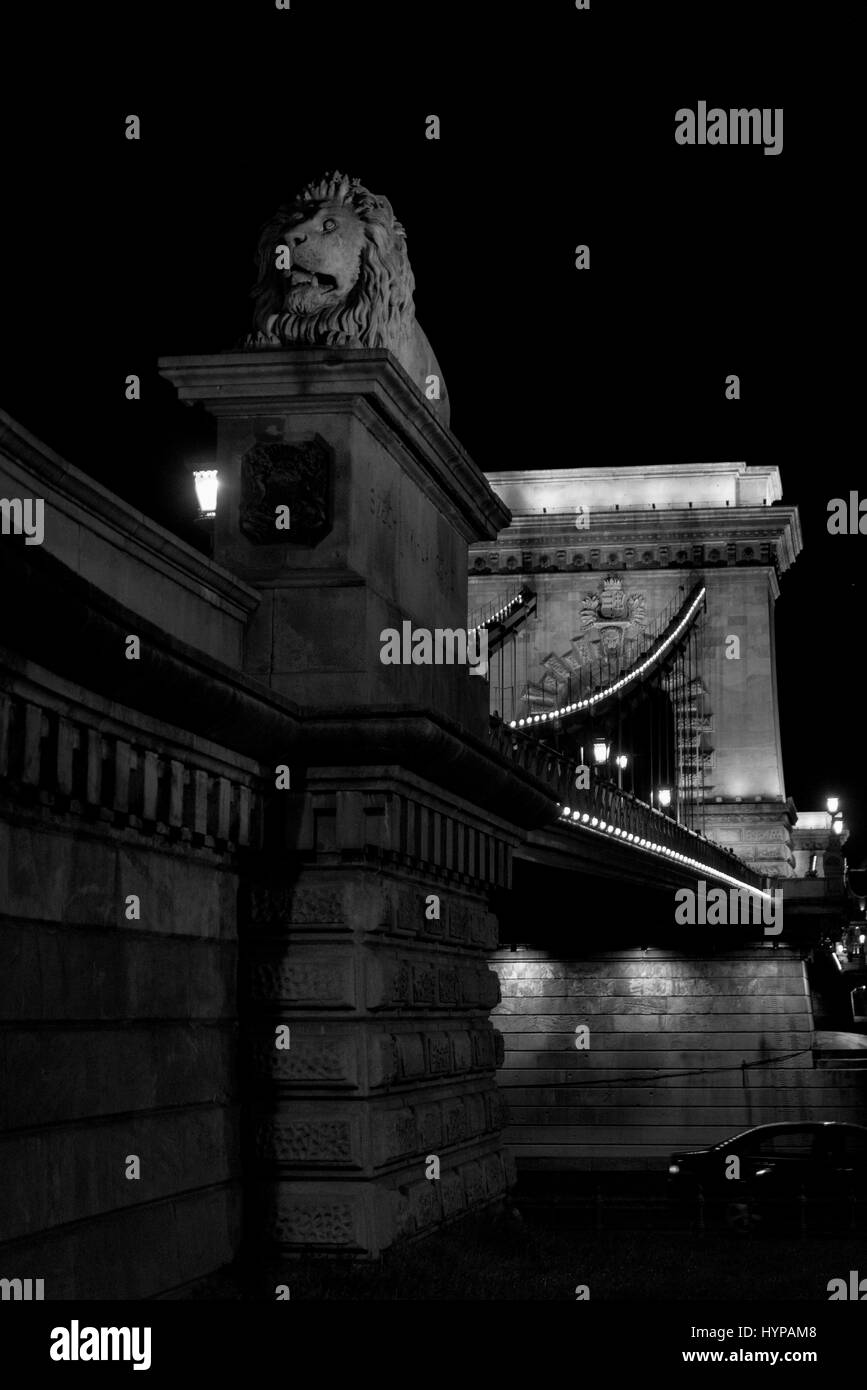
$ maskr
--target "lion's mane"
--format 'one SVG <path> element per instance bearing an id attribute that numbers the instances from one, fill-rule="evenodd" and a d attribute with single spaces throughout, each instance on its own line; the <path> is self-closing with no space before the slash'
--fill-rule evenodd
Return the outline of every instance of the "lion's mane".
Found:
<path id="1" fill-rule="evenodd" d="M 412 336 L 415 319 L 413 297 L 414 279 L 407 255 L 405 233 L 388 200 L 369 191 L 358 182 L 336 171 L 307 186 L 262 226 L 257 251 L 258 278 L 251 295 L 255 302 L 253 330 L 244 344 L 250 347 L 290 344 L 349 345 L 396 350 Z M 275 248 L 280 244 L 289 217 L 310 205 L 328 201 L 350 208 L 362 223 L 365 235 L 358 279 L 342 302 L 309 313 L 283 310 L 285 286 L 276 265 Z"/>

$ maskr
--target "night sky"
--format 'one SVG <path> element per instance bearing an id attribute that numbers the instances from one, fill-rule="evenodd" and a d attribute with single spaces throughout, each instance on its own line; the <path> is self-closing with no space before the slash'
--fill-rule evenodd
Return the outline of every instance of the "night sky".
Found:
<path id="1" fill-rule="evenodd" d="M 158 356 L 231 349 L 249 328 L 253 256 L 260 225 L 302 182 L 338 167 L 389 198 L 407 231 L 419 319 L 446 374 L 455 433 L 484 470 L 730 460 L 780 466 L 785 502 L 799 505 L 805 545 L 776 606 L 786 789 L 801 809 L 820 808 L 835 791 L 853 834 L 845 851 L 854 865 L 867 855 L 863 697 L 858 680 L 864 636 L 866 537 L 827 535 L 827 502 L 867 485 L 845 414 L 860 385 L 841 319 L 853 294 L 856 179 L 843 168 L 838 134 L 847 121 L 842 88 L 829 115 L 803 68 L 757 37 L 750 7 L 710 7 L 702 30 L 688 9 L 593 4 L 582 14 L 567 0 L 532 5 L 293 2 L 287 13 L 266 0 L 222 6 L 148 4 L 136 19 L 141 42 L 131 42 L 127 7 L 65 17 L 61 33 L 47 9 L 6 37 L 6 68 L 19 77 L 0 94 L 2 178 L 3 407 L 73 463 L 184 538 L 200 545 L 190 472 L 210 460 L 215 426 L 203 412 L 178 405 L 174 389 L 157 375 Z M 674 141 L 674 112 L 704 99 L 710 105 L 784 107 L 784 150 L 775 158 L 756 148 L 682 148 Z M 573 269 L 576 244 L 591 245 L 590 274 Z M 142 377 L 143 400 L 124 400 L 127 373 Z M 142 141 L 124 139 L 124 118 L 141 116 Z M 724 399 L 725 376 L 740 375 L 742 400 Z M 425 139 L 425 117 L 440 116 L 442 139 Z"/>

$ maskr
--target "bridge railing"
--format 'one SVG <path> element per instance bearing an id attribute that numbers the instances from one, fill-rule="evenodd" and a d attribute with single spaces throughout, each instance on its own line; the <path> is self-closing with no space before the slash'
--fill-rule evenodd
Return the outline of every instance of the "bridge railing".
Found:
<path id="1" fill-rule="evenodd" d="M 525 583 L 521 588 L 507 598 L 492 601 L 471 616 L 468 626 L 470 632 L 483 628 L 492 628 L 513 618 L 523 609 L 529 606 L 536 597 L 535 592 Z"/>
<path id="2" fill-rule="evenodd" d="M 690 829 L 607 780 L 591 774 L 588 786 L 577 786 L 580 764 L 533 736 L 512 728 L 501 720 L 493 717 L 489 720 L 489 741 L 499 754 L 548 786 L 556 795 L 559 807 L 557 818 L 629 843 L 638 850 L 644 849 L 713 873 L 748 887 L 763 888 L 763 879 L 732 852 Z M 586 769 L 582 769 L 581 783 L 586 780 Z"/>

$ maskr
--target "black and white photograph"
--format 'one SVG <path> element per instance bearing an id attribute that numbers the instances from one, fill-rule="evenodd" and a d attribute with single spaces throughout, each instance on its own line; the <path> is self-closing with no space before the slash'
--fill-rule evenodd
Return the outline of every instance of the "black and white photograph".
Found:
<path id="1" fill-rule="evenodd" d="M 167 1378 L 185 1364 L 185 1328 L 234 1339 L 256 1326 L 263 1374 L 279 1370 L 286 1339 L 331 1326 L 357 1303 L 572 1302 L 566 1328 L 607 1367 L 646 1368 L 650 1335 L 668 1338 L 657 1369 L 712 1362 L 825 1363 L 859 1345 L 855 1317 L 827 1305 L 867 1301 L 867 812 L 863 682 L 867 483 L 850 416 L 858 395 L 854 164 L 845 172 L 846 85 L 833 109 L 785 42 L 810 47 L 791 10 L 767 5 L 774 41 L 758 36 L 757 6 L 666 8 L 557 0 L 528 5 L 251 0 L 243 4 L 35 9 L 1 21 L 7 82 L 0 94 L 0 1071 L 0 1318 L 26 1374 L 89 1374 L 88 1361 Z M 236 1346 L 200 1369 L 253 1365 Z"/>

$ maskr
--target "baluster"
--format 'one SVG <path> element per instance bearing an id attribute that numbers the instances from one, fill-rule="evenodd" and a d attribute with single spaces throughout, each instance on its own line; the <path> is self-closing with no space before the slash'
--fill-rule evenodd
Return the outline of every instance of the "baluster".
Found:
<path id="1" fill-rule="evenodd" d="M 22 773 L 22 782 L 34 786 L 39 784 L 40 772 L 43 712 L 41 708 L 28 702 L 25 709 L 24 755 Z"/>
<path id="2" fill-rule="evenodd" d="M 185 770 L 182 763 L 173 759 L 169 762 L 170 772 L 170 794 L 168 824 L 173 827 L 181 827 L 183 823 L 183 798 L 185 775 Z"/>
<path id="3" fill-rule="evenodd" d="M 239 799 L 238 843 L 241 847 L 249 844 L 250 836 L 251 789 L 244 785 L 238 787 Z"/>
<path id="4" fill-rule="evenodd" d="M 203 837 L 207 836 L 208 790 L 208 775 L 206 771 L 196 770 L 194 776 L 194 804 L 193 827 L 194 833 Z"/>
<path id="5" fill-rule="evenodd" d="M 142 819 L 147 822 L 156 822 L 158 818 L 159 758 L 154 751 L 145 751 L 143 755 L 143 788 Z"/>
<path id="6" fill-rule="evenodd" d="M 73 790 L 73 757 L 75 748 L 77 744 L 77 731 L 70 721 L 61 716 L 58 720 L 57 763 L 56 771 L 58 790 L 63 796 L 71 797 Z"/>
<path id="7" fill-rule="evenodd" d="M 129 810 L 130 755 L 131 751 L 129 744 L 122 740 L 118 739 L 115 744 L 115 773 L 114 810 L 123 814 L 127 814 Z"/>
<path id="8" fill-rule="evenodd" d="M 4 694 L 0 694 L 0 776 L 8 775 L 9 757 L 9 734 L 11 718 L 11 700 Z"/>
<path id="9" fill-rule="evenodd" d="M 89 727 L 86 734 L 87 742 L 86 765 L 86 803 L 91 806 L 98 806 L 100 802 L 102 793 L 102 738 L 99 731 Z"/>

